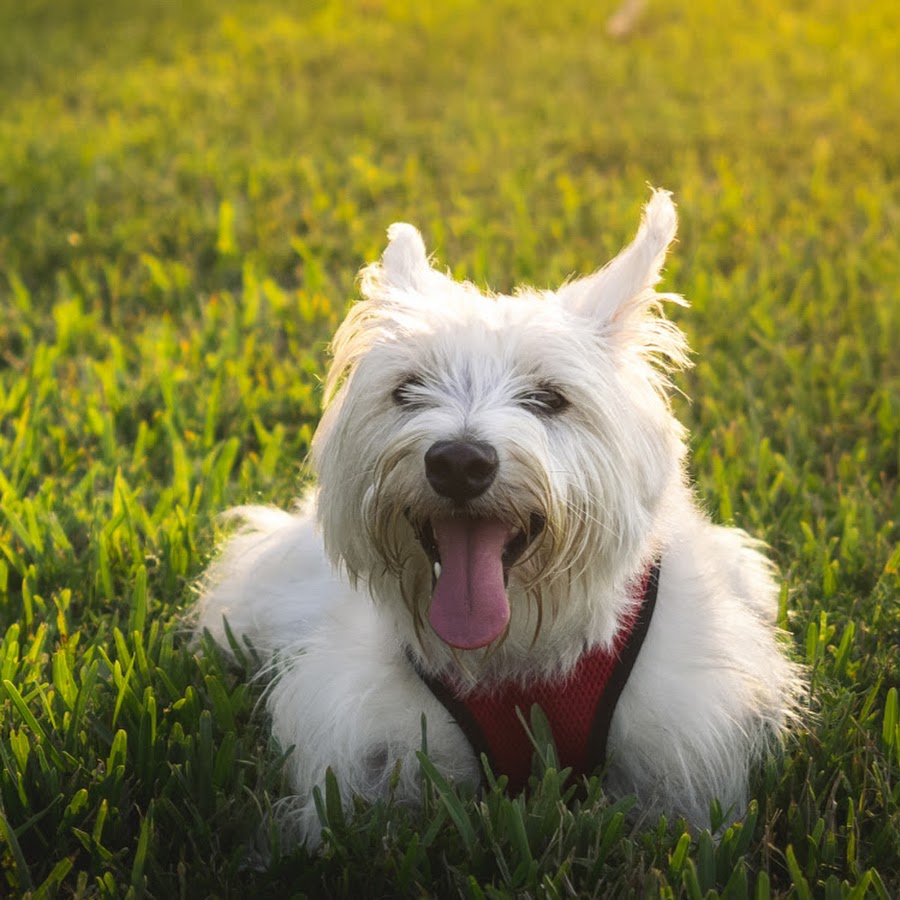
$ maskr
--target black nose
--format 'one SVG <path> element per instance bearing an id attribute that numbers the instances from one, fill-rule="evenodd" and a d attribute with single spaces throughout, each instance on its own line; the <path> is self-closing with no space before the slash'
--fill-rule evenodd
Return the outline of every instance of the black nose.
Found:
<path id="1" fill-rule="evenodd" d="M 434 443 L 425 454 L 425 464 L 426 476 L 433 489 L 440 495 L 460 503 L 476 498 L 486 491 L 495 478 L 498 468 L 498 458 L 495 449 L 488 443 L 469 440 L 446 440 Z"/>

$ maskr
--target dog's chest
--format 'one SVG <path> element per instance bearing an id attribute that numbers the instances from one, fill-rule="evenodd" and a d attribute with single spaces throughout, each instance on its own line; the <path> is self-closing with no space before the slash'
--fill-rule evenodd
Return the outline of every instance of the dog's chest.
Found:
<path id="1" fill-rule="evenodd" d="M 485 754 L 495 775 L 507 775 L 511 791 L 518 791 L 525 787 L 530 773 L 534 748 L 525 726 L 531 709 L 537 703 L 550 725 L 561 768 L 571 768 L 574 776 L 589 775 L 605 763 L 608 731 L 617 702 L 631 671 L 649 627 L 655 602 L 659 576 L 658 565 L 653 565 L 634 592 L 639 602 L 617 635 L 611 648 L 596 647 L 585 653 L 564 679 L 527 683 L 511 682 L 463 692 L 450 680 L 419 674 L 437 698 L 448 710 L 465 733 L 476 755 Z"/>

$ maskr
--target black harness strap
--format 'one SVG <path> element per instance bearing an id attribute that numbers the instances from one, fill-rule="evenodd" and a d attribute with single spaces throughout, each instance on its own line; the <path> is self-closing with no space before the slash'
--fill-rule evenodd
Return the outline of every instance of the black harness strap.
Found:
<path id="1" fill-rule="evenodd" d="M 588 743 L 588 755 L 593 770 L 597 769 L 605 765 L 609 730 L 614 712 L 620 696 L 631 673 L 649 629 L 656 603 L 660 574 L 660 564 L 657 560 L 649 572 L 640 609 L 628 640 L 620 655 L 616 666 L 598 703 Z"/>
<path id="2" fill-rule="evenodd" d="M 440 679 L 423 671 L 416 662 L 409 648 L 407 648 L 407 656 L 415 672 L 449 713 L 463 732 L 479 761 L 482 753 L 487 757 L 491 770 L 495 772 L 495 760 L 490 746 L 474 715 L 465 703 Z"/>

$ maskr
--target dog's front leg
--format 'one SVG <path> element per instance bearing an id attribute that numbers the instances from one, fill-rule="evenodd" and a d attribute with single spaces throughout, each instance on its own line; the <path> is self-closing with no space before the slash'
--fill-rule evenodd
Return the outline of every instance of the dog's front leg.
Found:
<path id="1" fill-rule="evenodd" d="M 421 795 L 421 773 L 416 753 L 423 748 L 423 716 L 425 717 L 428 755 L 441 773 L 457 782 L 478 783 L 481 768 L 461 730 L 416 674 L 389 632 L 369 607 L 364 613 L 347 607 L 330 616 L 324 626 L 307 640 L 302 650 L 284 660 L 267 699 L 274 735 L 282 748 L 291 750 L 286 764 L 295 795 L 284 804 L 284 825 L 312 848 L 320 842 L 322 827 L 313 792 L 316 785 L 323 791 L 327 769 L 333 771 L 345 812 L 352 809 L 355 796 L 368 801 L 387 799 L 404 804 L 417 804 Z"/>

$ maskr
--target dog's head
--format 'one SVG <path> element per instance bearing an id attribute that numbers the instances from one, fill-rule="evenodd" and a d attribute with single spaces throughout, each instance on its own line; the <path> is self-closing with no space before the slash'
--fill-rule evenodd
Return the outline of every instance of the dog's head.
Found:
<path id="1" fill-rule="evenodd" d="M 446 645 L 463 650 L 488 646 L 502 636 L 517 616 L 543 628 L 572 604 L 590 603 L 634 574 L 647 555 L 662 500 L 673 481 L 681 483 L 682 431 L 669 411 L 667 371 L 687 362 L 683 335 L 658 312 L 661 296 L 653 290 L 677 223 L 668 193 L 656 191 L 647 205 L 635 240 L 599 272 L 551 291 L 521 289 L 512 296 L 485 295 L 470 284 L 457 282 L 431 267 L 420 234 L 409 224 L 392 225 L 383 259 L 362 271 L 361 300 L 351 310 L 333 340 L 333 362 L 326 385 L 326 410 L 313 444 L 313 462 L 320 481 L 319 516 L 329 554 L 355 577 L 366 579 L 380 600 L 403 596 L 418 630 L 426 622 Z M 541 611 L 547 597 L 553 602 L 548 616 Z"/>

